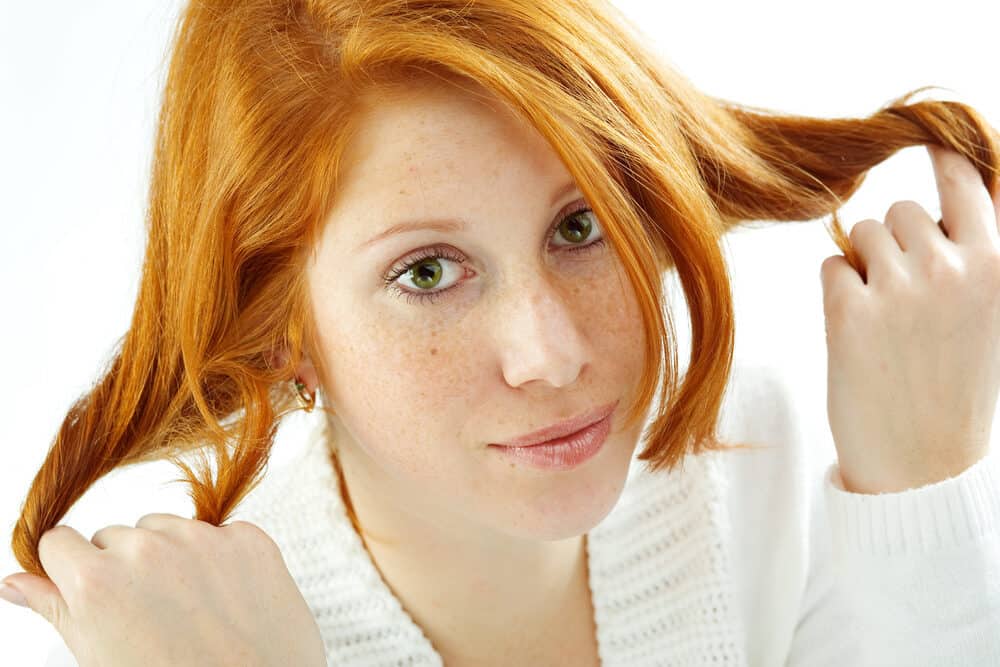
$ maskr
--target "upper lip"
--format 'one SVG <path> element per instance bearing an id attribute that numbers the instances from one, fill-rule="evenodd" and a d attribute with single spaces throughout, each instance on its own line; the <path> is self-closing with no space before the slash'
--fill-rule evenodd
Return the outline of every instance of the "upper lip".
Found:
<path id="1" fill-rule="evenodd" d="M 617 400 L 592 408 L 575 417 L 520 436 L 504 442 L 490 444 L 494 445 L 512 447 L 525 447 L 540 444 L 565 436 L 573 434 L 606 418 L 618 404 Z"/>

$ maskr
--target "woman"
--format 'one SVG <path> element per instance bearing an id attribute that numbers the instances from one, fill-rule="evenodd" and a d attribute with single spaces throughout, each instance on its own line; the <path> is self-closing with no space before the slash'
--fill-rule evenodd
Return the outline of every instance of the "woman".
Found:
<path id="1" fill-rule="evenodd" d="M 612 8 L 597 1 L 191 3 L 179 26 L 163 103 L 153 175 L 147 255 L 132 325 L 106 376 L 67 415 L 15 527 L 12 547 L 28 573 L 8 578 L 58 629 L 80 664 L 223 663 L 236 651 L 248 664 L 649 665 L 729 661 L 735 664 L 980 664 L 1000 650 L 1000 601 L 987 583 L 1000 574 L 993 533 L 1000 524 L 997 457 L 986 457 L 1000 371 L 992 343 L 1000 328 L 996 294 L 998 136 L 972 109 L 956 103 L 896 101 L 868 119 L 826 120 L 772 115 L 705 96 L 657 60 Z M 758 219 L 802 220 L 833 213 L 834 239 L 844 253 L 822 267 L 830 351 L 830 422 L 837 463 L 822 454 L 797 421 L 779 381 L 733 363 L 733 310 L 720 237 L 735 225 Z M 89 485 L 117 466 L 162 458 L 175 461 L 192 485 L 195 518 L 148 514 L 136 526 L 103 528 L 90 542 L 57 522 Z M 866 171 L 903 146 L 945 143 L 952 151 L 932 155 L 942 197 L 942 222 L 913 207 L 894 206 L 884 225 L 859 224 L 848 242 L 835 210 L 860 184 Z M 303 460 L 259 487 L 276 426 L 298 401 L 321 418 Z M 693 322 L 690 361 L 680 369 L 663 279 L 675 269 Z M 192 471 L 180 456 L 213 446 L 219 471 Z M 941 397 L 969 410 L 917 402 L 931 376 Z M 961 261 L 962 271 L 924 271 L 931 258 Z M 969 329 L 959 345 L 946 336 L 958 323 Z M 927 362 L 930 345 L 947 363 Z"/>

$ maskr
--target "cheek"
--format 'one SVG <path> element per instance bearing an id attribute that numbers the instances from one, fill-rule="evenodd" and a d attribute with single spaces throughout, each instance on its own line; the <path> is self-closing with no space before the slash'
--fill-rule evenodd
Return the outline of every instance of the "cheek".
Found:
<path id="1" fill-rule="evenodd" d="M 581 313 L 578 317 L 583 334 L 593 346 L 595 358 L 593 362 L 599 366 L 610 361 L 626 371 L 632 371 L 641 363 L 645 348 L 645 338 L 638 302 L 624 269 L 618 263 L 609 261 L 609 268 L 593 279 L 581 285 Z"/>
<path id="2" fill-rule="evenodd" d="M 386 461 L 392 460 L 413 472 L 437 465 L 425 457 L 433 451 L 455 447 L 463 425 L 453 415 L 464 414 L 468 380 L 474 372 L 469 365 L 477 356 L 471 353 L 474 344 L 458 332 L 436 324 L 436 316 L 429 314 L 422 323 L 405 325 L 399 321 L 358 306 L 337 312 L 372 313 L 367 317 L 352 317 L 347 321 L 335 318 L 319 322 L 320 342 L 329 376 L 324 383 L 331 406 L 358 440 L 377 451 L 372 453 Z"/>
<path id="3" fill-rule="evenodd" d="M 638 390 L 646 359 L 646 339 L 639 305 L 633 290 L 623 269 L 619 269 L 616 281 L 615 274 L 600 287 L 595 285 L 591 292 L 594 296 L 589 302 L 586 316 L 590 321 L 588 338 L 592 347 L 593 361 L 598 381 L 607 385 L 609 391 L 615 389 L 618 396 L 624 396 Z"/>
<path id="4" fill-rule="evenodd" d="M 494 351 L 487 349 L 492 338 L 484 328 L 488 315 L 453 319 L 429 306 L 425 316 L 403 319 L 362 304 L 343 304 L 318 315 L 320 342 L 329 376 L 324 383 L 331 406 L 359 440 L 414 472 L 427 465 L 439 466 L 425 459 L 430 453 L 476 445 L 463 439 L 482 437 L 482 432 L 470 433 L 469 418 L 482 412 L 482 405 L 503 390 L 503 378 Z M 588 348 L 592 373 L 580 381 L 604 386 L 597 394 L 619 393 L 639 378 L 645 347 L 637 302 L 624 273 L 605 270 L 578 277 L 566 297 L 572 301 L 571 313 Z M 359 314 L 348 318 L 338 316 L 344 312 Z"/>

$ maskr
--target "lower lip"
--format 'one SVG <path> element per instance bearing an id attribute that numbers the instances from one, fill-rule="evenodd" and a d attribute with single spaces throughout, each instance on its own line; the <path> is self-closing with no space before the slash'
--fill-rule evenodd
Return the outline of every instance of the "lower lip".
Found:
<path id="1" fill-rule="evenodd" d="M 549 470 L 566 470 L 571 469 L 591 458 L 600 451 L 610 432 L 611 413 L 602 420 L 576 433 L 543 444 L 523 447 L 512 447 L 497 445 L 488 445 L 510 460 Z"/>

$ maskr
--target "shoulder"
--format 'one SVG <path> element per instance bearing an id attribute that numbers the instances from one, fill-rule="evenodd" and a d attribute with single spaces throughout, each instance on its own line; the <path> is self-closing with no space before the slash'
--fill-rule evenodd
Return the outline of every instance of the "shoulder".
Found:
<path id="1" fill-rule="evenodd" d="M 317 424 L 308 434 L 303 447 L 293 456 L 279 465 L 268 469 L 257 485 L 248 493 L 233 513 L 233 519 L 253 523 L 277 540 L 286 532 L 293 529 L 299 524 L 298 520 L 313 511 L 325 501 L 330 489 L 327 479 L 331 471 L 330 463 L 325 459 L 326 451 L 322 426 Z"/>
<path id="2" fill-rule="evenodd" d="M 782 495 L 812 493 L 821 482 L 827 466 L 836 460 L 836 452 L 826 421 L 823 387 L 815 383 L 804 386 L 797 385 L 794 374 L 770 363 L 741 361 L 734 365 L 719 421 L 719 438 L 726 442 L 751 445 L 749 449 L 721 451 L 718 457 L 728 471 L 728 479 L 736 485 L 735 491 L 746 491 L 757 495 L 769 491 L 760 486 L 765 481 L 773 485 L 771 491 Z"/>
<path id="3" fill-rule="evenodd" d="M 752 656 L 778 656 L 792 639 L 814 552 L 826 548 L 828 528 L 822 506 L 826 470 L 837 458 L 825 416 L 825 401 L 821 386 L 798 387 L 795 374 L 776 366 L 744 362 L 734 375 L 725 413 L 720 422 L 719 437 L 728 442 L 748 442 L 756 449 L 713 452 L 725 480 L 732 567 L 746 629 L 746 641 Z M 768 600 L 767 613 L 760 613 L 762 599 Z"/>

